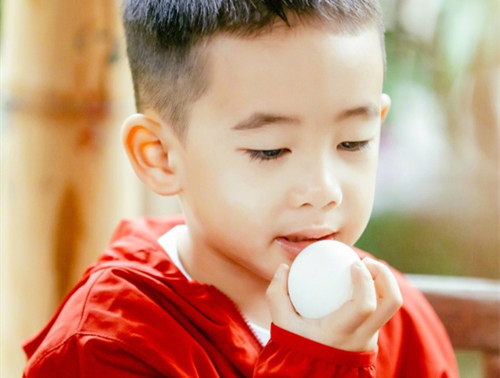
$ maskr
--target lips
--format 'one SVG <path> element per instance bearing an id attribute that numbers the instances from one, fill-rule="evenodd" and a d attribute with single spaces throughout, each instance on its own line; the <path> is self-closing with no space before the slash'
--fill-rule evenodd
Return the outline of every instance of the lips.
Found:
<path id="1" fill-rule="evenodd" d="M 335 233 L 330 230 L 322 229 L 316 229 L 314 230 L 308 230 L 290 234 L 283 236 L 277 237 L 275 240 L 278 245 L 285 251 L 289 259 L 293 260 L 302 250 L 311 244 L 318 241 L 323 240 L 331 240 L 335 239 Z"/>

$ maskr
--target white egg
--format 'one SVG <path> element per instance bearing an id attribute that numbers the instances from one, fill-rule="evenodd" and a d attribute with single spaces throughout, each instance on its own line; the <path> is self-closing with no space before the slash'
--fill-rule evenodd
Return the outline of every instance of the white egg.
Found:
<path id="1" fill-rule="evenodd" d="M 352 297 L 352 290 L 351 265 L 356 261 L 360 260 L 357 254 L 348 246 L 338 241 L 324 240 L 312 244 L 305 248 L 295 259 L 290 268 L 288 283 L 288 290 L 291 301 L 297 312 L 304 317 L 311 318 L 320 318 L 336 310 Z"/>

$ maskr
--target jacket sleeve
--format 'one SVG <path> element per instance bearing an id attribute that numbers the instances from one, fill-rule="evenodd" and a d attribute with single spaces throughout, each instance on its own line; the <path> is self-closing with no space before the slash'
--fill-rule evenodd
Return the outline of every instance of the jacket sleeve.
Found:
<path id="1" fill-rule="evenodd" d="M 455 378 L 459 376 L 455 354 L 445 329 L 435 312 L 422 294 L 410 285 L 408 281 L 400 274 L 396 273 L 403 297 L 403 306 L 398 312 L 381 330 L 378 343 L 379 347 L 379 353 L 377 363 L 377 372 L 384 376 L 399 377 L 426 377 Z"/>
<path id="2" fill-rule="evenodd" d="M 327 346 L 292 333 L 272 324 L 271 329 L 271 338 L 258 358 L 254 371 L 254 377 L 289 377 L 293 376 L 302 377 L 327 377 L 344 378 L 352 377 L 367 378 L 376 376 L 375 365 L 377 351 L 359 353 L 344 351 Z"/>
<path id="3" fill-rule="evenodd" d="M 75 334 L 60 345 L 51 349 L 35 361 L 31 361 L 26 367 L 22 378 L 45 378 L 49 377 L 68 378 L 128 378 L 151 377 L 160 377 L 161 375 L 126 349 L 120 342 L 98 336 L 82 334 Z"/>

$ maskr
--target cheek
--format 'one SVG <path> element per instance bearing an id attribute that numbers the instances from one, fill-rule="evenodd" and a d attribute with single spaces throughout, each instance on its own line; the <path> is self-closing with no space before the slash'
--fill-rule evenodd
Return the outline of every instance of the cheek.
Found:
<path id="1" fill-rule="evenodd" d="M 262 188 L 256 180 L 247 173 L 248 168 L 241 167 L 229 158 L 225 159 L 218 156 L 212 156 L 211 158 L 197 159 L 190 170 L 191 179 L 187 188 L 195 188 L 195 192 L 190 198 L 196 202 L 198 208 L 211 212 L 217 212 L 221 217 L 225 217 L 229 222 L 240 222 L 247 217 L 256 216 L 254 215 L 262 206 Z"/>
<path id="2" fill-rule="evenodd" d="M 361 235 L 366 227 L 371 215 L 374 200 L 376 171 L 376 164 L 365 165 L 364 170 L 358 171 L 357 175 L 351 176 L 353 179 L 344 191 L 345 195 L 344 199 L 346 207 L 345 211 L 346 229 L 346 241 L 350 244 L 354 244 Z M 351 215 L 356 214 L 355 217 Z"/>
<path id="3" fill-rule="evenodd" d="M 356 193 L 358 205 L 363 210 L 362 212 L 365 217 L 369 217 L 373 206 L 375 192 L 376 172 L 376 164 L 372 164 L 371 166 L 366 168 L 367 170 L 366 174 L 360 179 L 356 189 Z"/>
<path id="4" fill-rule="evenodd" d="M 237 172 L 233 174 L 226 174 L 222 177 L 219 177 L 218 187 L 220 188 L 220 201 L 228 208 L 230 213 L 234 214 L 247 222 L 256 221 L 266 215 L 268 207 L 272 205 L 271 192 L 268 186 L 260 180 L 256 180 Z"/>

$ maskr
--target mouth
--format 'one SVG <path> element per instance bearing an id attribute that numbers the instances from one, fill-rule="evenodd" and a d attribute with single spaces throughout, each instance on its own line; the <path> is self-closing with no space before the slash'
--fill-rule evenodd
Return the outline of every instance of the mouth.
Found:
<path id="1" fill-rule="evenodd" d="M 328 230 L 312 230 L 281 236 L 276 238 L 275 241 L 286 253 L 288 257 L 292 260 L 305 248 L 310 245 L 316 242 L 323 240 L 335 240 L 336 233 Z"/>

